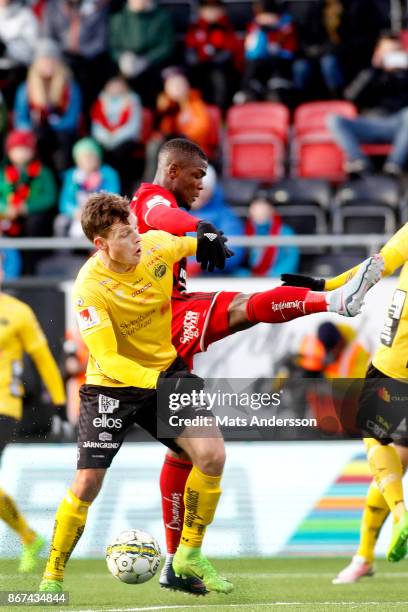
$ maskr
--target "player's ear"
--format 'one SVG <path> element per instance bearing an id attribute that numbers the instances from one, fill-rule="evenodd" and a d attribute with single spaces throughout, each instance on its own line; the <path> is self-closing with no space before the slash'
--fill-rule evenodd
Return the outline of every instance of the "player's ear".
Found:
<path id="1" fill-rule="evenodd" d="M 180 171 L 180 167 L 179 165 L 175 163 L 171 163 L 168 167 L 168 175 L 171 180 L 173 180 L 178 177 Z"/>
<path id="2" fill-rule="evenodd" d="M 102 250 L 106 250 L 107 246 L 107 244 L 106 239 L 100 236 L 95 236 L 93 240 L 93 243 L 97 249 Z"/>

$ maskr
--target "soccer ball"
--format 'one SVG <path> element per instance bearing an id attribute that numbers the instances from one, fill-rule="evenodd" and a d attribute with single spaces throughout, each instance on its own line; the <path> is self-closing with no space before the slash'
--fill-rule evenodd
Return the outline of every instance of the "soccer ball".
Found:
<path id="1" fill-rule="evenodd" d="M 151 535 L 144 531 L 136 529 L 123 531 L 114 542 L 107 547 L 106 556 L 107 566 L 112 575 L 124 582 L 130 584 L 138 584 L 143 583 L 151 579 L 156 573 L 160 565 L 161 551 L 157 541 Z"/>

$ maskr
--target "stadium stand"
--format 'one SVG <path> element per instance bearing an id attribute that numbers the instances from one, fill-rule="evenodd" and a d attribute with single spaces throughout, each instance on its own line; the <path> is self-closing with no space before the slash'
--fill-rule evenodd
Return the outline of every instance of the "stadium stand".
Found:
<path id="1" fill-rule="evenodd" d="M 226 176 L 264 180 L 272 180 L 282 177 L 284 173 L 284 160 L 289 128 L 289 111 L 283 104 L 267 102 L 260 102 L 232 106 L 227 113 L 226 124 L 226 133 L 224 147 L 224 172 Z"/>

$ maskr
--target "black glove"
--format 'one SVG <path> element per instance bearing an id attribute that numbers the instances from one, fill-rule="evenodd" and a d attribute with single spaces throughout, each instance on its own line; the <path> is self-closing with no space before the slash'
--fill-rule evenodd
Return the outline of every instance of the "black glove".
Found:
<path id="1" fill-rule="evenodd" d="M 196 256 L 197 262 L 201 264 L 201 269 L 212 272 L 216 267 L 222 270 L 225 266 L 225 260 L 233 254 L 225 245 L 227 238 L 209 222 L 204 221 L 200 221 L 197 226 L 197 249 Z"/>
<path id="2" fill-rule="evenodd" d="M 323 291 L 325 287 L 325 279 L 318 279 L 311 277 L 298 274 L 281 274 L 281 281 L 283 282 L 283 286 L 303 287 L 312 289 L 314 291 Z"/>

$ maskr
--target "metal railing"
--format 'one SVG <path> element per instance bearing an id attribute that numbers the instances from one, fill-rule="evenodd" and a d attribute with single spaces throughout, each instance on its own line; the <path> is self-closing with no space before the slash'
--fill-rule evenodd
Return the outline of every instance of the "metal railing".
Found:
<path id="1" fill-rule="evenodd" d="M 327 235 L 256 236 L 230 236 L 228 244 L 232 246 L 257 247 L 295 245 L 299 247 L 365 247 L 368 253 L 376 253 L 391 235 L 373 234 Z M 11 248 L 21 250 L 81 250 L 88 251 L 95 247 L 85 238 L 0 238 L 0 249 Z"/>

